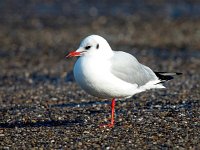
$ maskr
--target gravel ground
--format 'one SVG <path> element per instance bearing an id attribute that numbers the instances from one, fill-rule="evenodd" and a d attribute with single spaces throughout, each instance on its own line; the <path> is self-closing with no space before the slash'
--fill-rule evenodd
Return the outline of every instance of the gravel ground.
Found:
<path id="1" fill-rule="evenodd" d="M 176 20 L 159 16 L 145 19 L 139 15 L 119 16 L 97 16 L 90 18 L 78 18 L 46 16 L 45 18 L 36 16 L 25 18 L 17 16 L 14 17 L 6 13 L 9 19 L 1 18 L 0 29 L 0 64 L 1 68 L 0 79 L 0 149 L 103 149 L 200 149 L 200 54 L 200 20 L 193 18 L 183 18 Z M 156 71 L 172 71 L 181 72 L 184 74 L 164 84 L 168 88 L 164 90 L 152 90 L 135 95 L 131 98 L 126 100 L 118 100 L 116 104 L 116 124 L 114 128 L 99 128 L 99 125 L 108 121 L 110 110 L 110 104 L 111 100 L 101 100 L 91 96 L 86 93 L 74 82 L 71 70 L 76 59 L 65 59 L 65 55 L 71 50 L 76 49 L 81 39 L 92 33 L 99 34 L 106 38 L 114 49 L 126 51 L 136 56 L 140 62 L 147 65 Z"/>

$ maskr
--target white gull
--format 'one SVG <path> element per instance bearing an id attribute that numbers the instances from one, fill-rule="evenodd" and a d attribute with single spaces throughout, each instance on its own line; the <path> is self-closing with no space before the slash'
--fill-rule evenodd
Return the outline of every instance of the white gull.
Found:
<path id="1" fill-rule="evenodd" d="M 160 88 L 166 88 L 161 84 L 165 81 L 172 79 L 174 75 L 178 75 L 182 73 L 178 73 L 154 72 L 148 67 L 138 62 L 138 60 L 132 55 L 128 53 L 121 51 L 113 51 L 107 41 L 103 37 L 96 35 L 90 35 L 83 40 L 77 50 L 69 53 L 66 57 L 71 57 L 80 56 L 76 62 L 74 68 L 74 76 L 77 83 L 88 93 L 94 96 L 101 98 L 112 98 L 112 102 L 111 107 L 112 107 L 111 116 L 111 123 L 103 126 L 114 127 L 114 116 L 115 98 L 127 98 L 131 97 L 135 94 L 151 89 Z"/>

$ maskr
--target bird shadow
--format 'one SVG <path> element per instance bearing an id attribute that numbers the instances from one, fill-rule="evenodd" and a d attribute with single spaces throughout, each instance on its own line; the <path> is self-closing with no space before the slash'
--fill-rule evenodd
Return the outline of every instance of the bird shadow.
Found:
<path id="1" fill-rule="evenodd" d="M 84 123 L 84 121 L 79 119 L 72 120 L 68 121 L 70 120 L 52 120 L 42 121 L 30 122 L 32 121 L 28 122 L 16 121 L 12 123 L 0 123 L 0 128 L 17 128 L 15 127 L 19 128 L 32 127 L 49 127 L 64 126 L 71 127 L 69 126 L 79 125 L 83 125 Z"/>
<path id="2" fill-rule="evenodd" d="M 13 128 L 17 127 L 18 128 L 35 127 L 48 127 L 65 126 L 67 127 L 72 126 L 82 125 L 81 126 L 84 124 L 84 120 L 79 117 L 72 120 L 49 120 L 41 121 L 43 120 L 29 121 L 15 121 L 10 123 L 8 122 L 0 122 L 0 128 Z M 83 102 L 78 104 L 76 103 L 68 103 L 60 104 L 50 105 L 50 108 L 56 108 L 54 107 L 60 108 L 67 107 L 71 108 L 80 107 L 84 107 L 96 105 L 105 104 L 110 103 L 108 102 Z M 29 111 L 37 109 L 37 107 L 33 106 L 32 107 L 28 106 L 16 106 L 18 107 L 2 108 L 0 110 L 2 112 L 7 111 L 11 111 L 22 110 L 28 108 Z M 103 111 L 98 111 L 92 110 L 91 109 L 90 114 L 94 114 L 102 112 Z M 68 113 L 74 113 L 69 111 Z"/>

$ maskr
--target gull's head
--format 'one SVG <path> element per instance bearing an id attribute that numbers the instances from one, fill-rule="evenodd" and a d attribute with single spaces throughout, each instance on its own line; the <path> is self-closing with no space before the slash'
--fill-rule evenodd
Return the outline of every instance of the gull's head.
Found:
<path id="1" fill-rule="evenodd" d="M 68 58 L 69 57 L 83 56 L 90 55 L 96 55 L 105 57 L 111 54 L 112 54 L 112 50 L 110 46 L 106 40 L 102 37 L 98 35 L 91 35 L 89 36 L 82 40 L 82 41 L 78 49 L 75 51 L 70 52 L 66 57 Z"/>

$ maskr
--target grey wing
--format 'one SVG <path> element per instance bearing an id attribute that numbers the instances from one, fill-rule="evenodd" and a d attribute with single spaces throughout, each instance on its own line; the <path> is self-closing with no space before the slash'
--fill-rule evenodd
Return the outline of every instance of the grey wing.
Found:
<path id="1" fill-rule="evenodd" d="M 112 58 L 111 59 L 111 72 L 117 77 L 127 82 L 134 84 L 138 84 L 138 86 L 141 86 L 145 84 L 149 81 L 155 80 L 158 79 L 154 72 L 148 67 L 143 65 L 139 63 L 137 59 L 133 56 L 131 54 L 120 51 L 114 51 L 114 54 Z"/>

